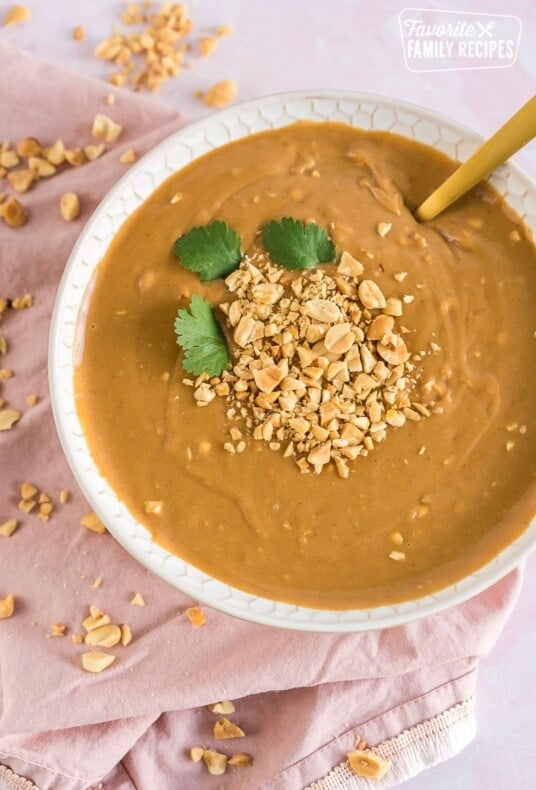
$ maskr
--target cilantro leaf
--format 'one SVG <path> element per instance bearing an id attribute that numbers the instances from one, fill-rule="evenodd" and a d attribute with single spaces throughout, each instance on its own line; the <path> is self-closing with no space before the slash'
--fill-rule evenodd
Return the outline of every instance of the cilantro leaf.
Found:
<path id="1" fill-rule="evenodd" d="M 230 362 L 230 356 L 223 333 L 216 319 L 211 304 L 195 293 L 190 300 L 189 310 L 183 309 L 179 310 L 174 326 L 178 344 L 184 349 L 183 368 L 196 376 L 206 372 L 210 377 L 220 375 Z"/>
<path id="2" fill-rule="evenodd" d="M 240 236 L 224 222 L 216 220 L 205 226 L 194 227 L 187 233 L 179 237 L 174 244 L 174 251 L 184 268 L 199 274 L 203 282 L 227 276 L 231 272 L 236 269 L 242 257 Z"/>
<path id="3" fill-rule="evenodd" d="M 271 221 L 263 228 L 262 235 L 263 244 L 273 261 L 289 269 L 293 270 L 312 267 L 319 263 L 325 263 L 334 260 L 336 253 L 335 245 L 323 229 L 315 223 L 306 225 L 302 222 L 290 217 L 286 217 L 279 221 Z"/>

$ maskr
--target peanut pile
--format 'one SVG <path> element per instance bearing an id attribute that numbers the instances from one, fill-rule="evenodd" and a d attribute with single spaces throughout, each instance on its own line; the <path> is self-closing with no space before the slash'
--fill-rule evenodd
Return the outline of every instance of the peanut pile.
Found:
<path id="1" fill-rule="evenodd" d="M 417 370 L 402 335 L 395 327 L 395 318 L 402 316 L 403 304 L 399 298 L 386 298 L 375 280 L 364 278 L 364 265 L 345 251 L 332 274 L 323 268 L 307 270 L 294 277 L 285 269 L 272 264 L 262 252 L 243 259 L 238 269 L 230 274 L 225 281 L 231 299 L 220 305 L 227 335 L 232 339 L 232 366 L 219 377 L 200 376 L 194 383 L 194 396 L 199 406 L 206 406 L 217 396 L 228 398 L 227 416 L 234 424 L 230 429 L 230 440 L 223 448 L 230 453 L 243 452 L 247 445 L 243 431 L 286 457 L 293 457 L 302 473 L 320 473 L 332 463 L 342 478 L 347 478 L 350 470 L 348 462 L 366 455 L 385 439 L 390 428 L 401 428 L 407 420 L 418 421 L 430 415 L 430 411 L 411 397 L 418 380 Z"/>

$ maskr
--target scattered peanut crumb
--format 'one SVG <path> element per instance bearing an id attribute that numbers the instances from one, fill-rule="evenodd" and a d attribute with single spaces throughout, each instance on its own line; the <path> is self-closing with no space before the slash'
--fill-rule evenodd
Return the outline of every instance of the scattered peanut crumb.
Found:
<path id="1" fill-rule="evenodd" d="M 74 634 L 74 633 L 71 635 L 71 639 L 74 644 L 82 644 L 84 640 L 84 637 L 80 634 Z"/>
<path id="2" fill-rule="evenodd" d="M 15 190 L 20 193 L 24 193 L 28 191 L 35 180 L 36 177 L 34 171 L 30 169 L 22 169 L 20 170 L 16 170 L 8 173 L 7 178 L 10 183 Z"/>
<path id="3" fill-rule="evenodd" d="M 132 639 L 132 633 L 130 625 L 126 624 L 122 624 L 120 628 L 121 628 L 121 645 L 126 646 L 131 643 Z"/>
<path id="4" fill-rule="evenodd" d="M 18 507 L 20 511 L 26 513 L 30 513 L 37 504 L 36 500 L 22 500 L 18 502 Z"/>
<path id="5" fill-rule="evenodd" d="M 347 754 L 348 764 L 355 775 L 373 779 L 381 779 L 386 773 L 390 766 L 389 762 L 368 751 L 357 750 Z"/>
<path id="6" fill-rule="evenodd" d="M 103 581 L 101 577 L 99 576 L 97 576 L 93 582 L 92 586 L 96 589 L 100 587 L 101 586 Z"/>
<path id="7" fill-rule="evenodd" d="M 9 369 L 4 368 L 0 368 L 0 379 L 7 380 L 13 377 L 13 371 Z"/>
<path id="8" fill-rule="evenodd" d="M 216 35 L 220 37 L 226 37 L 234 33 L 234 29 L 232 26 L 226 25 L 221 25 L 223 26 L 218 26 L 216 29 Z"/>
<path id="9" fill-rule="evenodd" d="M 21 416 L 20 412 L 13 410 L 9 409 L 7 410 L 0 411 L 0 431 L 11 429 L 15 423 L 19 420 Z"/>
<path id="10" fill-rule="evenodd" d="M 7 352 L 7 343 L 6 338 L 2 335 L 0 335 L 0 354 L 5 355 Z"/>
<path id="11" fill-rule="evenodd" d="M 30 8 L 24 5 L 14 5 L 6 12 L 3 23 L 4 28 L 30 20 L 32 13 Z"/>
<path id="12" fill-rule="evenodd" d="M 88 617 L 86 617 L 82 623 L 83 628 L 88 632 L 97 629 L 104 625 L 107 625 L 111 623 L 110 616 L 99 610 L 99 608 L 94 606 L 90 606 L 90 613 Z"/>
<path id="13" fill-rule="evenodd" d="M 32 484 L 27 482 L 23 482 L 21 486 L 21 495 L 22 499 L 26 500 L 30 499 L 34 497 L 38 494 L 38 488 Z"/>
<path id="14" fill-rule="evenodd" d="M 228 759 L 227 756 L 212 749 L 203 749 L 203 759 L 210 775 L 223 775 L 226 771 Z"/>
<path id="15" fill-rule="evenodd" d="M 121 638 L 121 630 L 117 625 L 109 624 L 105 624 L 90 630 L 86 635 L 84 639 L 85 644 L 91 647 L 113 647 L 118 644 Z"/>
<path id="16" fill-rule="evenodd" d="M 201 747 L 193 747 L 190 751 L 190 757 L 193 762 L 199 762 L 202 760 L 203 756 L 204 749 Z"/>
<path id="17" fill-rule="evenodd" d="M 125 26 L 140 25 L 144 27 L 140 32 L 132 33 L 124 32 L 116 24 L 113 34 L 99 43 L 95 50 L 95 57 L 114 63 L 118 68 L 108 79 L 109 83 L 119 86 L 131 85 L 135 90 L 158 91 L 169 77 L 176 76 L 183 65 L 186 52 L 191 50 L 191 45 L 186 43 L 185 39 L 194 26 L 188 16 L 188 7 L 183 4 L 163 2 L 158 10 L 150 8 L 148 3 L 141 4 L 129 3 L 121 18 Z"/>
<path id="18" fill-rule="evenodd" d="M 37 515 L 40 520 L 44 521 L 48 521 L 52 512 L 53 508 L 52 503 L 48 502 L 44 502 L 39 505 L 39 510 Z"/>
<path id="19" fill-rule="evenodd" d="M 130 601 L 130 604 L 138 606 L 145 606 L 145 602 L 141 594 L 140 593 L 136 593 L 132 598 Z"/>
<path id="20" fill-rule="evenodd" d="M 205 36 L 200 39 L 199 44 L 199 48 L 201 57 L 207 57 L 214 52 L 218 45 L 218 41 L 216 37 L 212 36 Z"/>
<path id="21" fill-rule="evenodd" d="M 16 297 L 12 300 L 11 305 L 13 309 L 26 309 L 33 306 L 34 300 L 33 296 L 27 293 L 20 296 Z"/>
<path id="22" fill-rule="evenodd" d="M 201 94 L 201 98 L 206 105 L 210 107 L 225 107 L 237 96 L 237 87 L 235 82 L 230 80 L 223 80 L 213 85 L 205 92 Z"/>
<path id="23" fill-rule="evenodd" d="M 115 103 L 115 95 L 111 93 L 106 97 L 106 102 L 108 106 L 113 106 Z"/>
<path id="24" fill-rule="evenodd" d="M 388 235 L 392 228 L 392 223 L 388 222 L 379 222 L 377 226 L 377 232 L 379 236 L 383 238 Z"/>
<path id="25" fill-rule="evenodd" d="M 66 489 L 62 489 L 64 490 L 61 490 L 59 496 L 59 500 L 60 504 L 66 504 L 68 501 L 70 496 L 70 492 Z"/>
<path id="26" fill-rule="evenodd" d="M 213 732 L 216 739 L 230 739 L 244 737 L 245 735 L 244 731 L 236 724 L 227 718 L 223 717 L 216 721 L 213 727 Z"/>
<path id="27" fill-rule="evenodd" d="M 251 755 L 243 753 L 238 753 L 231 756 L 228 760 L 228 765 L 243 767 L 251 766 L 253 762 Z"/>
<path id="28" fill-rule="evenodd" d="M 83 526 L 92 531 L 99 534 L 104 534 L 106 531 L 106 527 L 100 520 L 95 513 L 91 512 L 83 516 L 80 520 L 80 525 Z"/>
<path id="29" fill-rule="evenodd" d="M 6 537 L 10 537 L 15 531 L 17 529 L 18 523 L 17 519 L 10 519 L 0 525 L 0 535 Z"/>
<path id="30" fill-rule="evenodd" d="M 156 500 L 146 500 L 143 504 L 143 508 L 145 513 L 149 514 L 160 515 L 162 512 L 163 505 L 162 501 Z"/>
<path id="31" fill-rule="evenodd" d="M 120 157 L 120 161 L 125 164 L 129 164 L 133 163 L 136 159 L 136 155 L 133 149 L 127 149 Z"/>
<path id="32" fill-rule="evenodd" d="M 79 217 L 80 211 L 80 202 L 77 194 L 72 192 L 61 194 L 60 203 L 60 214 L 65 221 L 72 221 Z"/>
<path id="33" fill-rule="evenodd" d="M 16 150 L 17 155 L 24 158 L 27 158 L 31 156 L 41 156 L 43 149 L 41 143 L 36 138 L 30 137 L 25 137 L 17 143 Z"/>
<path id="34" fill-rule="evenodd" d="M 94 119 L 92 129 L 92 134 L 95 138 L 104 140 L 111 143 L 116 142 L 122 130 L 122 126 L 116 123 L 104 114 L 98 113 Z"/>
<path id="35" fill-rule="evenodd" d="M 82 666 L 85 671 L 95 673 L 99 673 L 108 667 L 116 660 L 116 656 L 100 651 L 90 651 L 82 654 Z"/>
<path id="36" fill-rule="evenodd" d="M 192 625 L 196 627 L 200 627 L 205 624 L 206 618 L 202 610 L 198 607 L 191 607 L 186 610 L 186 615 L 190 621 Z"/>
<path id="37" fill-rule="evenodd" d="M 15 610 L 15 597 L 11 594 L 6 597 L 0 600 L 0 620 L 6 619 L 11 617 Z"/>
<path id="38" fill-rule="evenodd" d="M 83 41 L 85 38 L 85 30 L 83 26 L 79 25 L 74 28 L 72 36 L 74 40 L 79 41 Z"/>
<path id="39" fill-rule="evenodd" d="M 219 714 L 231 714 L 235 712 L 235 707 L 232 701 L 229 700 L 226 700 L 207 705 L 208 710 L 214 713 Z"/>
<path id="40" fill-rule="evenodd" d="M 93 161 L 98 158 L 102 155 L 105 149 L 105 145 L 103 143 L 98 145 L 94 144 L 90 144 L 84 147 L 84 153 L 86 157 L 89 161 Z"/>
<path id="41" fill-rule="evenodd" d="M 38 177 L 45 178 L 52 176 L 56 173 L 56 166 L 46 159 L 36 156 L 28 157 L 28 164 L 30 169 L 33 170 Z"/>
<path id="42" fill-rule="evenodd" d="M 9 143 L 4 144 L 0 150 L 0 164 L 5 170 L 16 166 L 21 162 L 15 150 L 9 150 Z M 7 144 L 7 148 L 5 147 Z"/>
<path id="43" fill-rule="evenodd" d="M 0 204 L 0 217 L 2 217 L 8 225 L 15 228 L 23 225 L 27 220 L 27 211 L 16 198 L 11 197 L 4 203 Z"/>
<path id="44" fill-rule="evenodd" d="M 54 622 L 51 626 L 51 632 L 48 636 L 55 637 L 61 637 L 65 636 L 65 634 L 67 627 L 66 625 L 60 622 Z"/>

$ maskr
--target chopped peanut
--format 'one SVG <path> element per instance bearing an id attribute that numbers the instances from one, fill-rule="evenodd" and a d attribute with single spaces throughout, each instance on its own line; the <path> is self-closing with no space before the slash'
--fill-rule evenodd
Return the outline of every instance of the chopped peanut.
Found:
<path id="1" fill-rule="evenodd" d="M 17 144 L 16 149 L 17 154 L 21 157 L 40 156 L 42 153 L 42 147 L 40 143 L 36 138 L 28 137 L 23 139 Z"/>
<path id="2" fill-rule="evenodd" d="M 103 144 L 93 145 L 91 144 L 84 147 L 84 153 L 86 157 L 89 161 L 93 161 L 101 156 L 105 149 L 105 145 Z"/>
<path id="3" fill-rule="evenodd" d="M 27 6 L 21 5 L 14 5 L 6 12 L 3 23 L 4 28 L 27 21 L 31 18 L 31 10 Z"/>
<path id="4" fill-rule="evenodd" d="M 130 625 L 124 623 L 121 627 L 121 646 L 127 646 L 132 640 L 132 633 Z"/>
<path id="5" fill-rule="evenodd" d="M 120 156 L 120 160 L 122 163 L 129 164 L 133 163 L 136 159 L 136 155 L 133 149 L 128 149 Z"/>
<path id="6" fill-rule="evenodd" d="M 18 521 L 15 519 L 10 519 L 0 525 L 0 535 L 6 537 L 10 537 L 15 531 L 18 525 Z"/>
<path id="7" fill-rule="evenodd" d="M 107 531 L 105 526 L 96 515 L 96 514 L 92 512 L 83 516 L 80 520 L 80 525 L 85 527 L 90 530 L 99 534 L 103 534 Z"/>
<path id="8" fill-rule="evenodd" d="M 130 604 L 138 606 L 145 606 L 145 602 L 141 594 L 140 593 L 136 593 L 132 598 L 130 601 Z"/>
<path id="9" fill-rule="evenodd" d="M 231 714 L 235 712 L 235 707 L 232 701 L 226 700 L 207 705 L 208 710 L 214 713 L 221 714 Z"/>
<path id="10" fill-rule="evenodd" d="M 216 37 L 212 36 L 205 36 L 200 39 L 199 45 L 200 53 L 202 57 L 206 57 L 214 52 L 218 45 L 218 41 Z"/>
<path id="11" fill-rule="evenodd" d="M 253 761 L 251 756 L 247 754 L 243 753 L 238 753 L 231 756 L 228 760 L 228 765 L 237 766 L 242 767 L 251 766 Z"/>
<path id="12" fill-rule="evenodd" d="M 94 118 L 92 130 L 92 134 L 95 138 L 104 140 L 111 143 L 116 142 L 122 130 L 121 126 L 103 114 L 98 113 Z"/>
<path id="13" fill-rule="evenodd" d="M 7 178 L 14 190 L 20 193 L 24 193 L 29 190 L 29 189 L 35 180 L 35 172 L 30 169 L 24 169 L 20 170 L 15 170 L 7 174 Z"/>
<path id="14" fill-rule="evenodd" d="M 80 203 L 77 194 L 72 192 L 68 192 L 63 194 L 60 199 L 60 211 L 62 218 L 66 221 L 71 221 L 77 218 L 80 213 Z"/>
<path id="15" fill-rule="evenodd" d="M 192 625 L 196 627 L 199 627 L 205 624 L 206 618 L 202 610 L 198 607 L 191 607 L 186 610 L 186 614 Z"/>
<path id="16" fill-rule="evenodd" d="M 15 610 L 15 601 L 14 596 L 10 594 L 6 597 L 0 600 L 0 620 L 6 619 L 11 617 Z"/>
<path id="17" fill-rule="evenodd" d="M 108 667 L 116 660 L 116 656 L 99 651 L 91 651 L 82 654 L 82 666 L 85 671 L 95 673 L 99 673 Z"/>
<path id="18" fill-rule="evenodd" d="M 12 227 L 20 227 L 27 221 L 27 211 L 16 198 L 11 197 L 4 203 L 0 204 L 0 216 L 4 219 L 6 223 Z"/>
<path id="19" fill-rule="evenodd" d="M 351 769 L 356 775 L 373 779 L 380 779 L 386 774 L 391 764 L 377 755 L 367 751 L 356 750 L 347 754 L 348 763 Z"/>
<path id="20" fill-rule="evenodd" d="M 210 107 L 225 107 L 237 96 L 237 87 L 235 82 L 230 80 L 223 80 L 211 86 L 206 92 L 202 94 L 202 98 L 205 104 Z"/>
<path id="21" fill-rule="evenodd" d="M 0 431 L 11 429 L 15 423 L 19 420 L 21 416 L 20 412 L 13 410 L 9 409 L 7 410 L 0 411 Z"/>
<path id="22" fill-rule="evenodd" d="M 230 739 L 244 737 L 245 735 L 244 731 L 237 725 L 226 717 L 223 717 L 216 721 L 213 727 L 213 732 L 216 739 Z"/>
<path id="23" fill-rule="evenodd" d="M 212 749 L 204 749 L 203 754 L 203 758 L 208 770 L 211 775 L 223 775 L 226 770 L 228 760 L 227 756 Z"/>

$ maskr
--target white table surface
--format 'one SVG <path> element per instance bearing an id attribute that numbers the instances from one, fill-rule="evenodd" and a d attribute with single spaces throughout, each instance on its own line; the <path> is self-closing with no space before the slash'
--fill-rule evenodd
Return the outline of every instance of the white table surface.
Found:
<path id="1" fill-rule="evenodd" d="M 362 90 L 388 95 L 430 107 L 444 113 L 484 134 L 492 132 L 534 92 L 536 69 L 536 4 L 528 0 L 471 0 L 451 4 L 458 10 L 515 14 L 522 20 L 523 32 L 517 62 L 512 69 L 421 74 L 411 73 L 404 68 L 398 28 L 398 14 L 406 3 L 384 0 L 233 0 L 195 0 L 189 4 L 196 29 L 223 24 L 234 25 L 237 33 L 221 41 L 218 51 L 209 59 L 192 59 L 193 67 L 182 72 L 177 80 L 170 80 L 160 94 L 151 94 L 148 100 L 163 101 L 181 110 L 186 120 L 195 120 L 210 112 L 192 93 L 206 88 L 219 79 L 236 79 L 241 100 L 280 91 L 304 88 L 336 88 Z M 536 686 L 536 633 L 534 626 L 536 591 L 536 555 L 532 555 L 527 564 L 523 590 L 514 612 L 490 656 L 485 659 L 480 670 L 477 705 L 479 728 L 477 739 L 462 754 L 404 784 L 406 790 L 525 790 L 536 785 L 536 741 L 535 734 Z M 58 62 L 76 73 L 104 79 L 110 69 L 92 55 L 95 45 L 112 30 L 124 4 L 107 0 L 26 0 L 34 15 L 28 24 L 0 31 L 1 36 L 40 57 Z M 536 178 L 536 143 L 516 155 L 517 162 Z M 75 42 L 70 35 L 77 24 L 86 27 L 86 41 Z M 450 2 L 426 2 L 426 7 L 449 8 Z M 0 16 L 9 4 L 0 2 Z"/>

